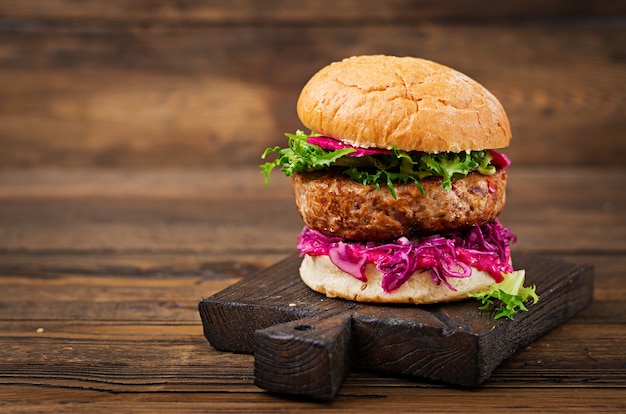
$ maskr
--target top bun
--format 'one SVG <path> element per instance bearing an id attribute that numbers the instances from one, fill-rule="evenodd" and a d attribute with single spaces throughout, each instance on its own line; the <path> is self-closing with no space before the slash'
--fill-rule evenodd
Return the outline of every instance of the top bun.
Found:
<path id="1" fill-rule="evenodd" d="M 434 152 L 457 152 L 508 147 L 511 137 L 510 124 L 502 105 L 487 89 L 466 75 L 440 64 L 419 58 L 374 55 L 351 57 L 324 67 L 310 79 L 301 92 L 297 105 L 297 113 L 302 123 L 313 131 L 342 141 L 357 147 L 390 149 L 395 146 L 398 150 Z"/>

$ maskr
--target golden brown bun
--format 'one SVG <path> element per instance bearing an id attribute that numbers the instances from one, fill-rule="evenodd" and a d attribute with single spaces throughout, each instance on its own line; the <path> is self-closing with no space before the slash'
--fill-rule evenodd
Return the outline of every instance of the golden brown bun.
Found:
<path id="1" fill-rule="evenodd" d="M 416 150 L 433 153 L 502 148 L 509 145 L 511 134 L 508 118 L 500 102 L 484 87 L 464 74 L 437 63 L 419 58 L 376 55 L 351 57 L 324 67 L 312 77 L 302 90 L 297 105 L 297 113 L 302 123 L 313 131 L 359 147 L 392 148 L 408 151 Z"/>
<path id="2" fill-rule="evenodd" d="M 474 269 L 472 275 L 467 278 L 448 278 L 448 282 L 458 290 L 454 291 L 443 284 L 437 284 L 433 282 L 428 271 L 415 274 L 397 289 L 389 293 L 384 291 L 381 286 L 382 273 L 373 265 L 369 264 L 366 269 L 367 282 L 361 281 L 337 268 L 327 256 L 313 256 L 305 255 L 300 267 L 300 275 L 303 282 L 313 290 L 331 297 L 335 297 L 360 302 L 424 304 L 447 302 L 467 299 L 469 293 L 477 293 L 495 282 L 488 273 Z"/>

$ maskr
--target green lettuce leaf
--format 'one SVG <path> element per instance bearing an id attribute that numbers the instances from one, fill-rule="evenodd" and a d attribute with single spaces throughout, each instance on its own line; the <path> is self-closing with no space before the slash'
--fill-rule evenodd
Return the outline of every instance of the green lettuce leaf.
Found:
<path id="1" fill-rule="evenodd" d="M 262 172 L 265 176 L 265 182 L 267 186 L 269 182 L 269 175 L 273 169 L 280 166 L 281 171 L 287 176 L 292 176 L 295 172 L 325 168 L 329 166 L 340 158 L 356 150 L 349 148 L 333 151 L 327 151 L 316 145 L 309 144 L 307 141 L 307 135 L 302 131 L 298 130 L 295 134 L 285 134 L 288 138 L 288 148 L 282 148 L 278 146 L 271 148 L 267 148 L 262 155 L 263 160 L 271 153 L 277 153 L 278 157 L 272 162 L 267 162 L 261 165 Z"/>
<path id="2" fill-rule="evenodd" d="M 473 156 L 468 153 L 462 152 L 464 153 L 449 153 L 427 154 L 423 155 L 420 159 L 432 173 L 432 174 L 443 178 L 442 187 L 445 191 L 451 189 L 451 182 L 454 176 L 465 176 L 474 170 L 479 164 L 475 161 Z"/>
<path id="3" fill-rule="evenodd" d="M 267 186 L 271 171 L 278 166 L 286 176 L 292 176 L 295 172 L 316 170 L 330 167 L 341 168 L 343 173 L 357 181 L 380 189 L 381 184 L 387 186 L 396 198 L 394 183 L 414 183 L 424 195 L 424 190 L 419 180 L 429 177 L 441 177 L 443 190 L 451 189 L 453 180 L 461 178 L 474 171 L 487 175 L 493 174 L 496 169 L 490 162 L 492 158 L 488 151 L 476 151 L 456 153 L 445 153 L 431 154 L 420 152 L 408 152 L 395 149 L 389 154 L 378 154 L 355 157 L 349 155 L 355 149 L 326 150 L 316 145 L 307 142 L 308 135 L 299 129 L 295 134 L 285 134 L 288 139 L 288 148 L 275 147 L 266 149 L 262 156 L 263 160 L 271 153 L 279 154 L 274 161 L 265 163 L 260 166 Z"/>
<path id="4" fill-rule="evenodd" d="M 520 311 L 527 311 L 526 302 L 532 299 L 536 304 L 540 297 L 535 293 L 536 286 L 524 287 L 523 285 L 525 278 L 525 270 L 519 270 L 508 274 L 504 274 L 504 280 L 499 283 L 495 283 L 489 286 L 484 291 L 468 295 L 478 300 L 483 304 L 478 309 L 485 311 L 499 303 L 495 309 L 496 313 L 494 319 L 506 317 L 512 320 L 514 315 Z"/>

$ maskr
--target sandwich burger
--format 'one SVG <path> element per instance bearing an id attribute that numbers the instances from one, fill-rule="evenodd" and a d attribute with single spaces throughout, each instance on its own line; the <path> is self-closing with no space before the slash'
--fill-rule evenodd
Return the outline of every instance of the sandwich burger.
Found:
<path id="1" fill-rule="evenodd" d="M 468 76 L 438 63 L 418 58 L 375 55 L 353 57 L 328 65 L 315 74 L 304 87 L 297 102 L 297 115 L 311 133 L 287 134 L 288 146 L 267 148 L 262 158 L 276 153 L 276 159 L 261 165 L 267 184 L 271 171 L 277 167 L 292 180 L 297 208 L 305 224 L 296 244 L 303 258 L 299 271 L 301 280 L 312 289 L 328 296 L 362 302 L 424 304 L 454 301 L 475 297 L 482 302 L 481 310 L 495 308 L 495 318 L 512 317 L 518 310 L 527 310 L 524 302 L 538 300 L 534 287 L 523 287 L 524 270 L 514 270 L 509 251 L 516 238 L 497 218 L 505 204 L 508 158 L 497 150 L 509 145 L 511 134 L 508 118 L 501 104 L 489 91 Z"/>

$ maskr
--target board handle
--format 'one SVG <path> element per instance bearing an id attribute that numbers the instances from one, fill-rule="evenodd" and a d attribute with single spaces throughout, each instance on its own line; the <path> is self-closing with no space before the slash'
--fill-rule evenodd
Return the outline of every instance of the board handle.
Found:
<path id="1" fill-rule="evenodd" d="M 327 318 L 309 317 L 277 325 L 256 331 L 254 337 L 254 368 L 256 385 L 271 392 L 310 396 L 317 399 L 333 399 L 350 370 L 352 348 L 351 341 L 351 314 L 338 314 Z"/>

